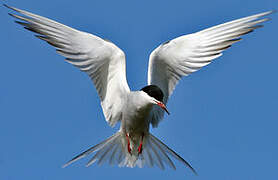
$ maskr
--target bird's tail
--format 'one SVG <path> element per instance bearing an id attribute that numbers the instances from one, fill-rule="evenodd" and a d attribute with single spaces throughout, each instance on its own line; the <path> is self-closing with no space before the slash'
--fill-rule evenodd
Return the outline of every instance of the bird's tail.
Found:
<path id="1" fill-rule="evenodd" d="M 143 144 L 141 154 L 136 151 L 128 151 L 128 143 L 125 135 L 121 130 L 107 139 L 96 145 L 90 148 L 84 152 L 78 155 L 64 165 L 63 168 L 78 160 L 90 154 L 95 152 L 95 154 L 85 166 L 89 166 L 97 161 L 97 164 L 102 165 L 105 161 L 112 165 L 115 164 L 121 167 L 133 167 L 137 166 L 141 168 L 146 165 L 150 167 L 157 166 L 161 169 L 165 169 L 165 164 L 175 170 L 176 168 L 174 163 L 170 157 L 174 158 L 179 161 L 193 171 L 193 173 L 197 174 L 191 165 L 174 151 L 171 149 L 157 138 L 150 133 L 144 135 Z"/>

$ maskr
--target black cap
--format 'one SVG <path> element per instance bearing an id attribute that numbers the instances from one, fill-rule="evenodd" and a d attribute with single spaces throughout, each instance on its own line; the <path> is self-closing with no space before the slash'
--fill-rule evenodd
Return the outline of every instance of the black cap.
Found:
<path id="1" fill-rule="evenodd" d="M 164 95 L 162 91 L 158 86 L 154 85 L 149 85 L 144 87 L 140 90 L 143 91 L 149 95 L 150 96 L 161 102 L 163 102 L 163 99 Z"/>

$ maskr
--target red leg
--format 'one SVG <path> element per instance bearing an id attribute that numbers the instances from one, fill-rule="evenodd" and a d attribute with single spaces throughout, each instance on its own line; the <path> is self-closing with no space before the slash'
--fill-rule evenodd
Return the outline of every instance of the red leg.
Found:
<path id="1" fill-rule="evenodd" d="M 143 132 L 141 139 L 140 144 L 138 148 L 138 154 L 141 154 L 142 152 L 142 148 L 143 142 L 144 134 Z"/>
<path id="2" fill-rule="evenodd" d="M 127 145 L 128 152 L 131 154 L 130 142 L 128 134 L 126 132 Z"/>

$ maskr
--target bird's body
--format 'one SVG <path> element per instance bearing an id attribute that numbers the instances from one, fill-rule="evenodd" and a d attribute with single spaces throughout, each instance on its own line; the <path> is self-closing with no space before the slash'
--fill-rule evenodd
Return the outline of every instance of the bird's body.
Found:
<path id="1" fill-rule="evenodd" d="M 111 164 L 117 164 L 130 167 L 147 165 L 151 167 L 155 165 L 163 169 L 166 164 L 175 170 L 175 165 L 170 157 L 177 159 L 196 173 L 190 164 L 149 132 L 150 126 L 157 127 L 159 123 L 163 118 L 164 112 L 169 113 L 165 106 L 175 87 L 181 78 L 190 74 L 209 64 L 214 59 L 222 55 L 222 52 L 233 44 L 241 40 L 241 36 L 261 27 L 260 23 L 269 20 L 266 18 L 261 18 L 273 12 L 270 11 L 239 19 L 203 30 L 192 34 L 181 36 L 160 45 L 152 52 L 149 59 L 148 80 L 148 85 L 137 91 L 130 91 L 126 78 L 126 65 L 124 52 L 113 43 L 91 34 L 77 30 L 41 16 L 22 10 L 4 5 L 24 16 L 9 14 L 17 19 L 22 21 L 15 21 L 22 25 L 28 30 L 35 32 L 37 37 L 54 46 L 59 54 L 66 57 L 66 61 L 74 65 L 82 71 L 87 73 L 92 80 L 98 93 L 105 118 L 109 125 L 114 126 L 117 122 L 121 123 L 119 131 L 107 139 L 75 157 L 64 166 L 66 166 L 77 160 L 95 152 L 95 154 L 87 165 L 90 165 L 96 161 L 100 164 L 107 161 Z"/>
<path id="2" fill-rule="evenodd" d="M 136 135 L 140 135 L 149 131 L 149 127 L 150 123 L 148 120 L 148 116 L 153 106 L 154 105 L 150 103 L 148 99 L 148 95 L 142 91 L 132 91 L 128 94 L 126 102 L 124 103 L 127 108 L 124 108 L 123 112 L 123 116 L 121 124 L 121 129 L 132 136 Z"/>
<path id="3" fill-rule="evenodd" d="M 143 136 L 149 132 L 149 123 L 147 118 L 152 108 L 153 104 L 149 103 L 148 98 L 147 100 L 148 97 L 144 92 L 140 91 L 131 91 L 128 95 L 126 100 L 124 104 L 126 108 L 124 108 L 123 113 L 120 132 L 122 132 L 126 137 L 126 139 L 128 143 L 127 148 L 130 154 L 135 155 L 139 154 L 138 153 L 138 149 L 140 145 L 140 141 L 143 142 Z"/>

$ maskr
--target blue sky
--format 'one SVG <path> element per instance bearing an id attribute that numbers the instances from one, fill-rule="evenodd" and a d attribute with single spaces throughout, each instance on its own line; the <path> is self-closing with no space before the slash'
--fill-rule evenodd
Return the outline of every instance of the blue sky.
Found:
<path id="1" fill-rule="evenodd" d="M 0 148 L 0 180 L 28 179 L 33 180 L 59 180 L 63 179 L 72 180 L 80 179 L 85 180 L 100 178 L 105 179 L 117 178 L 126 179 L 183 179 L 260 180 L 277 180 L 278 145 L 277 140 L 278 134 L 277 130 L 278 104 L 277 65 L 278 20 L 277 13 L 270 16 L 273 20 L 265 23 L 265 27 L 245 36 L 243 41 L 236 44 L 210 65 L 183 79 L 178 85 L 168 104 L 171 115 L 166 117 L 157 129 L 150 129 L 153 133 L 192 164 L 200 176 L 195 176 L 186 168 L 179 164 L 176 171 L 169 169 L 162 171 L 157 168 L 120 168 L 107 165 L 85 167 L 86 159 L 81 160 L 64 169 L 60 167 L 67 161 L 90 146 L 98 143 L 115 132 L 117 128 L 111 129 L 105 121 L 95 89 L 87 75 L 63 61 L 64 58 L 56 54 L 54 49 L 44 42 L 35 38 L 32 34 L 13 22 L 12 18 L 7 15 L 8 9 L 0 7 L 1 30 L 0 103 Z M 112 41 L 125 51 L 127 59 L 127 78 L 131 89 L 136 90 L 146 86 L 148 57 L 152 50 L 161 43 L 179 36 L 193 32 L 234 19 L 277 8 L 277 0 L 238 0 L 228 1 L 218 0 L 202 1 L 198 0 L 190 1 L 171 0 L 167 1 L 128 1 L 86 0 L 33 1 L 29 0 L 19 1 L 12 0 L 1 2 L 45 16 L 80 30 L 89 32 Z"/>

